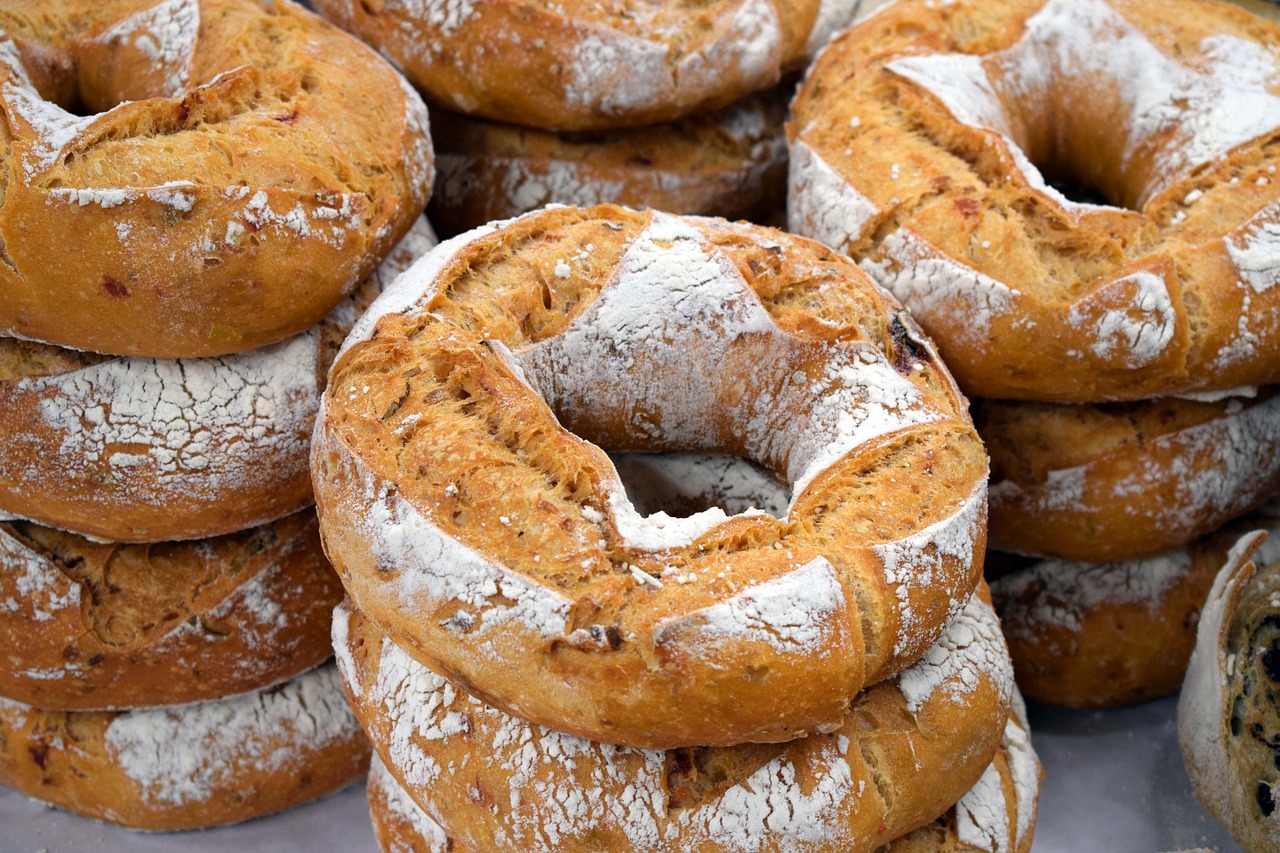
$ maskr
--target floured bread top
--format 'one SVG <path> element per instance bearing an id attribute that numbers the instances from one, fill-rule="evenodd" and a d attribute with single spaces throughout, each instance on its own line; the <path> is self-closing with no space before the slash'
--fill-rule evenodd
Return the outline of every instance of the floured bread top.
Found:
<path id="1" fill-rule="evenodd" d="M 708 649 L 744 638 L 785 655 L 831 655 L 849 595 L 859 599 L 873 660 L 914 660 L 966 596 L 985 520 L 985 461 L 950 378 L 904 314 L 847 262 L 815 245 L 769 229 L 605 207 L 586 210 L 555 209 L 449 240 L 397 281 L 358 323 L 334 367 L 318 434 L 317 459 L 339 446 L 359 460 L 349 485 L 362 506 L 360 528 L 380 568 L 376 583 L 434 613 L 422 622 L 460 624 L 480 643 L 490 627 L 515 621 L 547 643 L 607 630 L 635 648 L 674 643 Z M 715 452 L 748 458 L 786 482 L 790 499 L 784 519 L 749 510 L 730 517 L 716 507 L 680 519 L 637 512 L 602 449 Z M 882 568 L 889 594 L 879 601 L 857 566 L 868 559 Z M 591 622 L 581 624 L 583 600 L 591 599 Z"/>
<path id="2" fill-rule="evenodd" d="M 974 596 L 924 660 L 858 699 L 841 724 L 829 733 L 780 744 L 666 751 L 617 748 L 564 735 L 504 714 L 465 694 L 415 661 L 344 605 L 335 612 L 334 641 L 338 662 L 358 713 L 368 723 L 375 750 L 418 801 L 455 830 L 482 820 L 498 844 L 507 849 L 707 850 L 725 851 L 865 849 L 894 835 L 893 814 L 912 810 L 906 802 L 892 803 L 884 816 L 886 789 L 898 800 L 911 801 L 916 794 L 902 780 L 904 769 L 878 762 L 874 750 L 859 739 L 874 738 L 872 719 L 881 713 L 930 718 L 932 714 L 975 713 L 966 742 L 995 745 L 1004 726 L 991 730 L 980 718 L 987 711 L 965 712 L 977 696 L 993 691 L 1005 708 L 1013 693 L 1012 671 L 993 610 Z M 477 773 L 476 790 L 485 791 L 483 818 L 464 796 L 433 795 L 460 775 Z M 573 790 L 573 796 L 555 796 L 552 791 Z M 935 779 L 937 786 L 954 783 L 954 779 Z M 989 721 L 1000 724 L 1003 709 Z"/>
<path id="3" fill-rule="evenodd" d="M 1280 400 L 1274 387 L 1235 389 L 1236 395 L 1210 401 L 1168 398 L 1129 404 L 1063 405 L 983 400 L 974 406 L 975 422 L 991 456 L 992 545 L 1025 553 L 1043 553 L 1095 561 L 1136 556 L 1183 545 L 1257 505 L 1274 491 L 1280 479 Z M 1038 536 L 1033 521 L 1074 516 L 1089 528 L 1071 542 L 1052 542 L 1062 529 L 1049 526 Z"/>
<path id="4" fill-rule="evenodd" d="M 614 131 L 558 133 L 466 117 L 436 109 L 432 115 L 440 178 L 432 199 L 431 218 L 443 231 L 461 231 L 498 218 L 509 218 L 551 203 L 582 205 L 613 203 L 680 213 L 712 213 L 730 218 L 750 218 L 780 205 L 785 189 L 786 140 L 783 127 L 794 80 L 744 97 L 715 112 L 695 114 L 674 122 Z"/>
<path id="5" fill-rule="evenodd" d="M 783 71 L 795 69 L 835 32 L 853 20 L 854 0 L 714 0 L 692 5 L 653 0 L 609 0 L 590 4 L 514 3 L 503 0 L 419 3 L 397 0 L 369 4 L 346 0 L 320 0 L 314 4 L 322 14 L 370 42 L 395 62 L 433 101 L 457 110 L 516 124 L 558 130 L 602 129 L 651 125 L 719 107 L 776 83 Z"/>
<path id="6" fill-rule="evenodd" d="M 67 634 L 78 631 L 92 636 L 90 645 L 121 653 L 154 649 L 181 642 L 185 634 L 205 635 L 211 642 L 227 633 L 226 621 L 233 613 L 246 643 L 267 652 L 291 618 L 289 601 L 268 598 L 263 585 L 280 564 L 299 551 L 317 548 L 314 518 L 305 513 L 235 534 L 197 542 L 136 545 L 91 542 L 78 536 L 25 522 L 0 523 L 0 619 L 7 623 L 15 613 L 23 623 L 71 622 Z M 66 676 L 84 663 L 70 658 Z"/>
<path id="7" fill-rule="evenodd" d="M 426 111 L 421 99 L 365 46 L 289 4 L 262 5 L 248 0 L 133 0 L 105 5 L 91 0 L 19 1 L 0 9 L 0 108 L 12 138 L 3 155 L 14 180 L 5 195 L 1 277 L 9 295 L 0 314 L 0 331 L 94 351 L 172 357 L 234 353 L 278 341 L 311 326 L 372 271 L 425 205 L 434 173 Z M 120 330 L 94 327 L 113 314 L 123 317 Z"/>
<path id="8" fill-rule="evenodd" d="M 12 338 L 0 338 L 0 429 L 8 438 L 0 457 L 0 507 L 48 524 L 105 538 L 132 541 L 213 535 L 263 522 L 300 508 L 310 493 L 305 481 L 299 490 L 293 481 L 308 479 L 306 457 L 324 375 L 341 342 L 358 316 L 393 278 L 436 243 L 425 219 L 421 219 L 372 275 L 317 326 L 284 342 L 244 353 L 201 359 L 110 358 Z M 131 506 L 186 506 L 189 515 L 228 500 L 242 501 L 246 516 L 223 510 L 222 529 L 173 532 L 152 528 L 132 530 Z M 96 517 L 56 510 L 36 496 L 54 495 L 51 502 L 78 501 L 102 508 Z M 264 494 L 300 492 L 299 496 L 263 507 Z M 173 521 L 200 526 L 195 519 Z"/>
<path id="9" fill-rule="evenodd" d="M 839 38 L 816 66 L 794 105 L 791 226 L 850 253 L 915 311 L 956 362 L 962 381 L 988 396 L 1071 400 L 1128 399 L 1270 379 L 1265 369 L 1278 329 L 1267 293 L 1280 275 L 1276 236 L 1280 214 L 1280 151 L 1272 142 L 1280 128 L 1280 28 L 1222 4 L 1145 4 L 1131 0 L 1021 0 L 997 5 L 935 2 L 896 3 Z M 1033 379 L 997 359 L 972 375 L 959 355 L 995 338 L 1004 349 L 1056 338 L 1062 346 L 1042 349 Z M 1125 368 L 1153 374 L 1147 382 L 1118 376 L 1086 390 L 1086 374 Z M 1196 290 L 1213 290 L 1215 297 L 1186 297 Z"/>
<path id="10" fill-rule="evenodd" d="M 336 667 L 329 663 L 278 686 L 240 696 L 170 708 L 140 709 L 124 712 L 45 712 L 0 698 L 0 718 L 33 739 L 32 749 L 74 751 L 109 768 L 102 779 L 115 783 L 119 772 L 137 788 L 136 796 L 146 807 L 158 810 L 232 798 L 244 790 L 244 779 L 250 773 L 303 772 L 315 754 L 364 737 L 345 699 Z M 139 815 L 115 814 L 108 809 L 103 817 L 128 824 L 141 820 Z"/>

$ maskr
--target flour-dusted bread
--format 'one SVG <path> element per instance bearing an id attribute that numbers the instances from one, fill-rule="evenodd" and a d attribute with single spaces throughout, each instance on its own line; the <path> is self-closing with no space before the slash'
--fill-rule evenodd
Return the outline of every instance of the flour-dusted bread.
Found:
<path id="1" fill-rule="evenodd" d="M 552 130 L 593 130 L 650 125 L 716 109 L 777 82 L 785 71 L 801 69 L 808 55 L 852 19 L 858 0 L 713 0 L 695 5 L 659 0 L 570 3 L 467 0 L 442 6 L 404 0 L 314 0 L 317 11 L 358 35 L 391 59 L 434 102 L 452 109 L 515 124 Z"/>
<path id="2" fill-rule="evenodd" d="M 65 530 L 114 541 L 149 542 L 218 536 L 266 523 L 310 505 L 312 497 L 308 459 L 310 434 L 328 366 L 356 318 L 391 280 L 436 243 L 430 227 L 421 216 L 409 233 L 360 288 L 315 327 L 287 341 L 256 350 L 218 357 L 167 360 L 136 357 L 109 358 L 11 338 L 0 338 L 0 510 Z"/>
<path id="3" fill-rule="evenodd" d="M 911 664 L 933 644 L 977 583 L 985 540 L 986 457 L 951 378 L 905 312 L 847 261 L 818 244 L 758 226 L 604 207 L 551 209 L 447 241 L 402 276 L 357 325 L 331 372 L 313 443 L 313 473 L 326 550 L 358 606 L 407 651 L 507 711 L 586 738 L 652 747 L 788 740 L 837 722 L 860 689 Z M 638 513 L 602 449 L 721 452 L 766 466 L 788 485 L 787 516 L 713 509 L 683 519 Z"/>
<path id="4" fill-rule="evenodd" d="M 991 582 L 992 593 L 1011 651 L 1022 692 L 1037 701 L 1078 708 L 1103 708 L 1137 703 L 1176 692 L 1182 684 L 1209 589 L 1239 536 L 1256 529 L 1280 531 L 1280 508 L 1274 502 L 1187 546 L 1148 558 L 1101 563 L 1086 563 L 1053 559 L 1033 562 Z"/>
<path id="5" fill-rule="evenodd" d="M 369 746 L 344 698 L 336 667 L 327 664 L 283 684 L 254 693 L 183 706 L 118 712 L 48 712 L 0 698 L 0 783 L 28 796 L 82 815 L 136 829 L 155 831 L 194 829 L 244 821 L 315 800 L 360 779 L 368 769 Z"/>
<path id="6" fill-rule="evenodd" d="M 977 784 L 959 802 L 936 820 L 883 846 L 880 853 L 1027 853 L 1034 833 L 1041 769 L 1027 733 L 1025 715 L 1016 713 L 1021 703 L 1015 699 L 1015 713 L 1011 714 L 998 752 Z M 375 836 L 383 853 L 478 853 L 478 848 L 466 847 L 418 805 L 375 753 L 371 763 L 367 792 Z M 852 853 L 857 848 L 844 848 L 842 853 Z"/>
<path id="7" fill-rule="evenodd" d="M 1183 757 L 1195 793 L 1207 810 L 1250 853 L 1280 850 L 1280 815 L 1276 808 L 1280 795 L 1280 655 L 1280 538 L 1257 533 L 1242 536 L 1214 581 L 1199 626 L 1196 643 L 1178 701 L 1178 735 Z"/>
<path id="8" fill-rule="evenodd" d="M 328 657 L 330 613 L 343 591 L 321 549 L 314 512 L 307 510 L 267 525 L 207 540 L 126 545 L 98 542 L 25 522 L 0 523 L 0 696 L 45 709 L 112 709 L 196 702 L 267 687 L 315 666 Z"/>
<path id="9" fill-rule="evenodd" d="M 417 663 L 358 612 L 345 605 L 335 612 L 334 647 L 354 709 L 386 767 L 419 806 L 454 835 L 464 850 L 576 853 L 590 851 L 752 851 L 767 853 L 869 850 L 934 819 L 981 780 L 1002 740 L 1013 694 L 1008 658 L 993 610 L 977 593 L 934 647 L 916 665 L 856 697 L 833 729 L 784 744 L 747 744 L 724 748 L 699 747 L 660 751 L 613 747 L 549 730 L 494 709 Z"/>
<path id="10" fill-rule="evenodd" d="M 1094 562 L 1130 560 L 1182 547 L 1262 503 L 1280 490 L 1280 388 L 1246 388 L 1212 400 L 1166 398 L 1132 403 L 1070 405 L 981 400 L 974 403 L 973 418 L 991 456 L 990 539 L 992 547 L 1019 553 Z"/>
<path id="11" fill-rule="evenodd" d="M 7 137 L 0 161 L 7 177 L 0 213 L 0 333 L 86 350 L 167 358 L 220 355 L 277 343 L 314 325 L 361 282 L 409 229 L 430 196 L 433 167 L 425 104 L 397 73 L 368 47 L 286 0 L 12 0 L 0 8 L 0 106 Z"/>
<path id="12" fill-rule="evenodd" d="M 1280 151 L 1271 143 L 1280 129 L 1280 26 L 1227 4 L 1200 0 L 963 0 L 953 3 L 895 2 L 838 36 L 817 58 L 791 107 L 790 227 L 850 254 L 903 301 L 935 340 L 966 391 L 976 396 L 1070 402 L 1131 399 L 1276 382 L 1280 377 Z M 1054 187 L 1054 182 L 1084 186 L 1073 200 Z"/>
<path id="13" fill-rule="evenodd" d="M 713 113 L 701 113 L 673 122 L 632 129 L 583 133 L 558 133 L 496 122 L 432 109 L 439 176 L 429 211 L 433 223 L 447 236 L 496 220 L 513 217 L 553 202 L 583 206 L 607 202 L 679 213 L 753 219 L 783 206 L 786 195 L 786 142 L 783 127 L 794 82 L 749 95 Z"/>

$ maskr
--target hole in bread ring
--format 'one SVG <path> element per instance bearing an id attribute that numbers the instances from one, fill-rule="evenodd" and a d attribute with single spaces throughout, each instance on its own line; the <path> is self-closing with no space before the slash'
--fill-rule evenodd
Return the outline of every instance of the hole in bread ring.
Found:
<path id="1" fill-rule="evenodd" d="M 328 549 L 356 602 L 403 646 L 521 716 L 600 740 L 656 747 L 787 739 L 836 718 L 863 684 L 884 678 L 922 654 L 977 580 L 985 534 L 985 458 L 951 380 L 913 323 L 846 261 L 815 244 L 764 228 L 609 208 L 553 209 L 450 240 L 399 279 L 354 330 L 335 366 L 318 421 L 312 468 Z M 791 490 L 786 518 L 711 509 L 683 519 L 643 517 L 632 504 L 605 449 L 704 451 L 740 455 L 777 473 Z M 778 271 L 755 277 L 750 260 L 776 254 Z"/>

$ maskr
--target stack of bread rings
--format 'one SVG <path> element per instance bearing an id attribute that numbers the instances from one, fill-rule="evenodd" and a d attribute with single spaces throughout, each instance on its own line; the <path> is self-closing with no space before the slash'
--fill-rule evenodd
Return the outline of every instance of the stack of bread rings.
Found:
<path id="1" fill-rule="evenodd" d="M 897 303 L 845 258 L 814 242 L 761 226 L 606 206 L 556 207 L 467 232 L 440 245 L 392 284 L 356 325 L 334 362 L 315 423 L 312 464 L 323 541 L 349 597 L 335 613 L 333 641 L 349 698 L 378 755 L 369 796 L 384 849 L 868 851 L 917 830 L 1016 851 L 1029 847 L 1040 773 L 1015 706 L 1011 664 L 980 576 L 985 545 L 987 461 L 961 396 L 933 347 Z"/>
<path id="2" fill-rule="evenodd" d="M 1020 685 L 1031 698 L 1086 708 L 1134 702 L 1178 689 L 1210 583 L 1242 529 L 1273 524 L 1266 515 L 1234 523 L 1280 490 L 1280 226 L 1280 26 L 1223 3 L 1186 0 L 1013 0 L 1001 4 L 902 0 L 881 9 L 834 39 L 812 66 L 792 105 L 789 225 L 846 253 L 912 310 L 975 401 L 974 419 L 992 457 L 990 545 L 1031 559 L 993 558 L 1010 573 L 991 584 L 1009 636 Z"/>
<path id="3" fill-rule="evenodd" d="M 786 147 L 783 125 L 795 75 L 834 32 L 850 23 L 859 0 L 714 0 L 693 4 L 659 2 L 519 3 L 508 0 L 461 0 L 444 4 L 386 0 L 312 0 L 319 13 L 370 43 L 399 67 L 431 103 L 440 177 L 429 212 L 434 225 L 446 236 L 553 203 L 586 205 L 608 202 L 682 213 L 740 217 L 764 216 L 781 207 L 786 185 Z"/>
<path id="4" fill-rule="evenodd" d="M 369 749 L 342 692 L 328 637 L 341 586 L 323 554 L 311 497 L 307 446 L 326 369 L 360 309 L 432 242 L 422 216 L 434 176 L 425 105 L 393 68 L 357 40 L 293 4 L 252 0 L 12 0 L 0 7 L 0 112 L 5 130 L 0 163 L 7 178 L 0 199 L 0 644 L 0 782 L 30 796 L 94 818 L 148 830 L 188 829 L 244 820 L 320 797 L 364 775 Z"/>

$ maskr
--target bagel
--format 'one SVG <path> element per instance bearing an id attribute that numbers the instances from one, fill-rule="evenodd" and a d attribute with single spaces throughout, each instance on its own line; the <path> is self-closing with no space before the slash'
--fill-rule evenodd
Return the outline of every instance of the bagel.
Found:
<path id="1" fill-rule="evenodd" d="M 45 709 L 113 709 L 197 702 L 268 687 L 317 665 L 329 657 L 329 614 L 342 595 L 341 586 L 322 553 L 314 513 L 305 511 L 258 528 L 195 542 L 130 545 L 91 542 L 75 535 L 20 522 L 0 525 L 0 696 Z"/>
<path id="2" fill-rule="evenodd" d="M 561 734 L 507 715 L 470 696 L 410 658 L 363 616 L 343 604 L 334 613 L 335 651 L 352 706 L 388 770 L 432 819 L 448 827 L 464 848 L 488 851 L 700 851 L 805 852 L 870 850 L 937 817 L 982 778 L 1004 734 L 1014 687 L 995 612 L 976 593 L 932 650 L 917 664 L 855 698 L 832 730 L 783 744 L 657 751 L 615 747 Z"/>
<path id="3" fill-rule="evenodd" d="M 881 853 L 1028 853 L 1033 838 L 1041 772 L 1038 760 L 1031 745 L 1020 700 L 1016 699 L 997 754 L 977 784 L 959 802 L 936 820 L 880 848 Z M 367 793 L 375 836 L 383 853 L 471 853 L 416 804 L 375 753 L 371 762 Z"/>
<path id="4" fill-rule="evenodd" d="M 789 221 L 791 228 L 849 254 L 905 303 L 933 337 L 964 389 L 985 397 L 1063 402 L 1130 400 L 1280 381 L 1280 279 L 1280 96 L 1270 82 L 1280 73 L 1280 27 L 1225 3 L 1196 0 L 1011 0 L 1007 2 L 905 0 L 886 7 L 834 39 L 811 68 L 792 105 Z M 1078 183 L 1105 203 L 1068 199 L 1049 182 Z"/>
<path id="5" fill-rule="evenodd" d="M 7 176 L 0 212 L 0 333 L 96 352 L 169 358 L 223 355 L 273 344 L 313 326 L 368 275 L 409 229 L 429 198 L 433 167 L 425 105 L 396 72 L 364 45 L 290 2 L 244 0 L 13 0 L 0 9 L 0 114 L 7 129 L 0 164 Z"/>
<path id="6" fill-rule="evenodd" d="M 607 202 L 674 212 L 750 219 L 783 206 L 786 190 L 786 143 L 783 129 L 787 103 L 795 85 L 785 84 L 749 95 L 717 111 L 649 127 L 597 133 L 556 133 L 468 117 L 433 109 L 431 119 L 435 131 L 438 177 L 429 212 L 433 222 L 447 236 L 499 219 L 514 217 L 549 203 L 588 205 Z"/>
<path id="7" fill-rule="evenodd" d="M 163 831 L 203 828 L 247 820 L 287 809 L 326 795 L 358 780 L 368 769 L 369 746 L 342 695 L 342 687 L 334 666 L 329 663 L 283 684 L 256 693 L 178 707 L 117 712 L 46 712 L 0 698 L 0 783 L 23 794 L 77 814 L 135 829 Z"/>
<path id="8" fill-rule="evenodd" d="M 0 511 L 66 530 L 118 542 L 149 542 L 219 536 L 272 521 L 310 505 L 312 498 L 308 458 L 310 434 L 325 374 L 341 342 L 358 316 L 393 278 L 436 243 L 430 228 L 422 218 L 373 274 L 317 326 L 285 342 L 249 352 L 215 358 L 166 360 L 131 357 L 110 358 L 9 338 L 0 342 Z"/>
<path id="9" fill-rule="evenodd" d="M 567 5 L 484 0 L 435 7 L 405 0 L 314 0 L 315 9 L 340 26 L 359 35 L 396 63 L 431 101 L 456 111 L 546 130 L 596 130 L 650 125 L 716 109 L 746 95 L 777 83 L 784 71 L 801 69 L 808 55 L 851 20 L 856 0 L 713 0 L 693 6 L 656 0 Z"/>
<path id="10" fill-rule="evenodd" d="M 985 539 L 986 458 L 950 376 L 899 306 L 843 259 L 812 242 L 761 227 L 604 207 L 548 210 L 447 241 L 398 279 L 356 326 L 335 363 L 316 423 L 312 468 L 325 548 L 356 604 L 409 653 L 506 711 L 561 731 L 607 742 L 656 748 L 789 740 L 837 721 L 862 687 L 908 666 L 933 644 L 979 578 Z M 791 499 L 786 518 L 713 510 L 683 519 L 638 515 L 602 449 L 719 452 L 748 458 L 785 480 Z"/>
<path id="11" fill-rule="evenodd" d="M 1280 742 L 1280 670 L 1276 667 L 1280 646 L 1280 570 L 1280 539 L 1257 532 L 1242 536 L 1215 579 L 1204 610 L 1178 704 L 1177 727 L 1182 756 L 1194 790 L 1203 807 L 1250 853 L 1280 849 L 1280 816 L 1275 807 L 1280 794 L 1280 769 L 1276 757 Z"/>
<path id="12" fill-rule="evenodd" d="M 1280 492 L 1280 389 L 1273 387 L 1238 389 L 1238 395 L 1212 400 L 1167 398 L 1126 404 L 1072 405 L 976 400 L 972 416 L 991 456 L 990 547 L 1023 554 L 1095 562 L 1137 559 L 1179 548 L 1215 530 Z"/>
<path id="13" fill-rule="evenodd" d="M 1211 585 L 1239 537 L 1253 529 L 1280 529 L 1280 506 L 1272 503 L 1185 547 L 1148 558 L 1102 563 L 1041 560 L 990 582 L 992 595 L 1001 619 L 1020 686 L 1025 695 L 1037 701 L 1075 708 L 1103 708 L 1134 704 L 1174 693 L 1181 686 L 1196 639 L 1196 631 Z"/>

